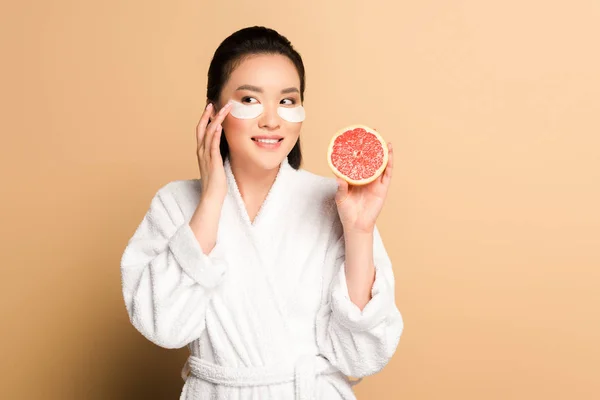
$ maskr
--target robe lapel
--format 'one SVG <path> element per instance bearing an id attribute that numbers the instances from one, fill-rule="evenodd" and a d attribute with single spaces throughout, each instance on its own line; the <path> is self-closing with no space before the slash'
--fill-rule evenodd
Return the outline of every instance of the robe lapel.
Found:
<path id="1" fill-rule="evenodd" d="M 268 283 L 274 300 L 281 316 L 285 317 L 287 313 L 285 305 L 286 298 L 281 292 L 280 287 L 274 279 L 274 268 L 283 267 L 275 265 L 275 261 L 273 246 L 277 241 L 277 229 L 281 229 L 285 219 L 286 206 L 289 202 L 288 198 L 292 192 L 289 188 L 295 171 L 289 164 L 286 157 L 282 163 L 273 185 L 267 195 L 254 220 L 250 221 L 248 213 L 234 176 L 228 158 L 225 162 L 224 166 L 228 183 L 228 195 L 232 199 L 243 226 L 242 228 L 253 245 L 260 269 Z"/>
<path id="2" fill-rule="evenodd" d="M 265 233 L 268 233 L 268 228 L 278 221 L 282 216 L 286 201 L 286 194 L 289 195 L 290 191 L 286 189 L 291 176 L 295 171 L 289 164 L 286 157 L 282 163 L 273 185 L 268 193 L 255 218 L 254 221 L 250 221 L 248 213 L 235 178 L 232 172 L 229 158 L 225 161 L 224 166 L 228 183 L 228 193 L 232 198 L 237 207 L 237 210 L 243 222 L 253 235 Z"/>

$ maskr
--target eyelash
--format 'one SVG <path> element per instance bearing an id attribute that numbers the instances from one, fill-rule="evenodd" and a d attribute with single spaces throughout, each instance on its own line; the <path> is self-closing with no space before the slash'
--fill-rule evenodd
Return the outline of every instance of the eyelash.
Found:
<path id="1" fill-rule="evenodd" d="M 243 104 L 244 103 L 248 100 L 251 99 L 257 100 L 255 98 L 248 96 L 246 96 L 241 99 Z M 295 105 L 296 103 L 295 99 L 290 98 L 287 98 L 282 100 L 288 100 L 292 103 L 287 105 Z"/>

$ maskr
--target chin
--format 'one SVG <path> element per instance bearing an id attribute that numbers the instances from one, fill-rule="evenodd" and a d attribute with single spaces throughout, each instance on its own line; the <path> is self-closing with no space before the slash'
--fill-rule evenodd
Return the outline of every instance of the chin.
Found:
<path id="1" fill-rule="evenodd" d="M 264 146 L 258 145 L 252 140 L 251 144 L 238 142 L 230 144 L 230 151 L 234 158 L 239 158 L 242 163 L 246 165 L 251 166 L 260 170 L 269 171 L 277 169 L 286 158 L 292 149 L 296 141 L 295 140 L 291 146 L 289 139 L 285 139 L 278 147 L 271 145 Z"/>
<path id="2" fill-rule="evenodd" d="M 267 171 L 277 169 L 285 159 L 287 153 L 281 152 L 266 154 L 256 154 L 252 156 L 252 162 L 259 168 Z"/>

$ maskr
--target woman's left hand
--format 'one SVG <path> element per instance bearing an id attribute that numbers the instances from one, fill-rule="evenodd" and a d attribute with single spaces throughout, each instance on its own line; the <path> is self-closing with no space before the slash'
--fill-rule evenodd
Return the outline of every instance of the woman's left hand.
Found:
<path id="1" fill-rule="evenodd" d="M 350 185 L 345 181 L 337 177 L 338 189 L 335 198 L 339 215 L 344 228 L 345 233 L 373 233 L 377 219 L 383 207 L 391 180 L 393 165 L 393 152 L 391 143 L 388 143 L 388 148 L 389 154 L 386 168 L 379 178 L 368 184 L 360 186 L 356 186 Z"/>

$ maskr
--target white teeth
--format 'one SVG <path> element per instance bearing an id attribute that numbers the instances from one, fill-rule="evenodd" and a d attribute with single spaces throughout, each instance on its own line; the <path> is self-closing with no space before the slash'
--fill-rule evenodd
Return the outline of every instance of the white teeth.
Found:
<path id="1" fill-rule="evenodd" d="M 277 139 L 256 139 L 258 142 L 270 144 L 274 144 L 280 141 Z"/>

